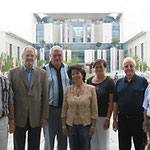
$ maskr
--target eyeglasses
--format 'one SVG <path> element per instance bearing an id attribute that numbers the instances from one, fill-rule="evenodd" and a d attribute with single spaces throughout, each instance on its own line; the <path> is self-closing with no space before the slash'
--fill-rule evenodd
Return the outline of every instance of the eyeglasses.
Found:
<path id="1" fill-rule="evenodd" d="M 32 55 L 25 54 L 24 56 L 28 58 L 28 57 L 32 57 L 32 59 L 35 55 L 30 54 Z"/>
<path id="2" fill-rule="evenodd" d="M 61 54 L 53 54 L 53 57 L 58 57 L 56 56 L 60 57 L 63 55 Z"/>
<path id="3" fill-rule="evenodd" d="M 132 65 L 125 65 L 124 68 L 130 68 L 128 67 L 132 68 L 135 66 Z"/>
<path id="4" fill-rule="evenodd" d="M 82 74 L 79 72 L 75 72 L 77 73 L 73 73 L 71 74 L 72 76 Z"/>

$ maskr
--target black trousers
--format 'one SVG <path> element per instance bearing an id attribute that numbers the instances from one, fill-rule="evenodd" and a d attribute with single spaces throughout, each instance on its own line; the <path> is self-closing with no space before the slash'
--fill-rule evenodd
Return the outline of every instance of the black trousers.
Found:
<path id="1" fill-rule="evenodd" d="M 135 149 L 136 150 L 143 150 L 144 138 L 144 133 L 142 127 L 143 119 L 143 115 L 142 113 L 140 114 L 129 115 L 119 114 L 118 117 L 118 129 L 119 145 L 119 150 L 131 150 L 131 140 L 133 137 L 133 141 Z"/>
<path id="2" fill-rule="evenodd" d="M 26 126 L 24 127 L 16 127 L 14 135 L 14 150 L 25 150 L 26 133 L 28 130 L 28 150 L 39 150 L 40 148 L 40 141 L 41 127 L 32 128 L 30 125 L 29 121 L 28 119 Z"/>

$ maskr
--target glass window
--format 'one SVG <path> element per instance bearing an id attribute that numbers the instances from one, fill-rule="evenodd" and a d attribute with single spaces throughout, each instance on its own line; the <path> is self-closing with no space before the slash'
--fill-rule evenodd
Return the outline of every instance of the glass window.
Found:
<path id="1" fill-rule="evenodd" d="M 44 24 L 37 24 L 36 27 L 36 42 L 38 43 L 43 40 L 44 40 Z"/>
<path id="2" fill-rule="evenodd" d="M 120 24 L 115 22 L 113 22 L 112 25 L 112 38 L 116 38 L 120 40 Z"/>
<path id="3" fill-rule="evenodd" d="M 9 54 L 11 58 L 12 56 L 12 44 L 9 44 Z"/>
<path id="4" fill-rule="evenodd" d="M 137 46 L 135 46 L 135 56 L 137 56 Z"/>
<path id="5" fill-rule="evenodd" d="M 107 49 L 106 52 L 106 61 L 107 63 L 106 72 L 110 72 L 110 49 Z"/>
<path id="6" fill-rule="evenodd" d="M 141 57 L 143 60 L 144 53 L 143 55 L 144 51 L 144 44 L 142 42 L 141 47 Z"/>
<path id="7" fill-rule="evenodd" d="M 20 60 L 20 47 L 17 47 L 17 59 Z"/>

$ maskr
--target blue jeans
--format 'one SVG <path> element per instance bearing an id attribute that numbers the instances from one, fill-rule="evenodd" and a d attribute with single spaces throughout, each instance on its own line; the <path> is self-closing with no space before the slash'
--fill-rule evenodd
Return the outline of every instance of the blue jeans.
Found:
<path id="1" fill-rule="evenodd" d="M 69 133 L 69 137 L 70 149 L 73 150 L 91 150 L 91 146 L 90 142 L 91 138 L 89 135 L 89 131 L 90 125 L 85 126 L 81 125 L 76 125 L 68 126 L 67 124 L 67 128 Z"/>

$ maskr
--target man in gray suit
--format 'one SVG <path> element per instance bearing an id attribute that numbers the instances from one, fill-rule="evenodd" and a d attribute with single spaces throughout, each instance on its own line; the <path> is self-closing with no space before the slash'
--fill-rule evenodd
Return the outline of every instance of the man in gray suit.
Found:
<path id="1" fill-rule="evenodd" d="M 20 67 L 15 68 L 10 70 L 9 74 L 9 78 L 14 94 L 15 116 L 15 121 L 16 129 L 14 135 L 14 149 L 17 150 L 25 150 L 26 131 L 28 131 L 28 150 L 39 150 L 40 144 L 40 139 L 41 127 L 44 127 L 47 122 L 48 116 L 49 105 L 48 104 L 48 81 L 47 72 L 43 70 L 33 66 L 34 62 L 36 59 L 36 51 L 34 47 L 29 46 L 24 48 L 23 52 L 22 57 L 24 64 Z"/>

